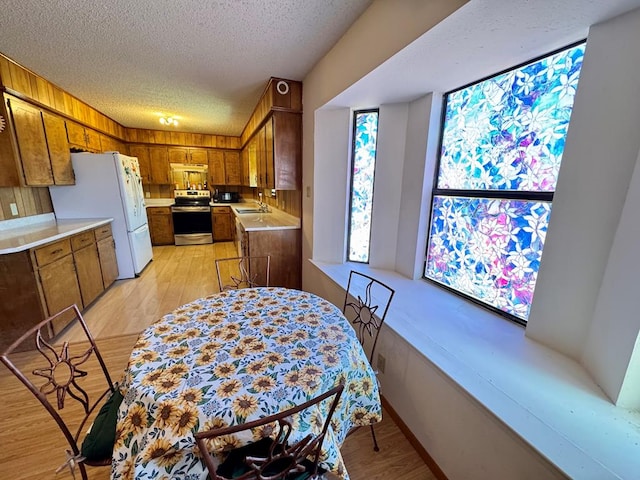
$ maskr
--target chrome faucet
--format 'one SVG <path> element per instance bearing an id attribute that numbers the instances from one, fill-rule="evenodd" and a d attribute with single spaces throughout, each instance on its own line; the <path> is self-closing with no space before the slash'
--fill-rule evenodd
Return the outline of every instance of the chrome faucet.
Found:
<path id="1" fill-rule="evenodd" d="M 264 204 L 262 200 L 263 195 L 261 191 L 257 194 L 259 195 L 259 200 L 258 205 L 259 203 L 259 209 L 261 213 L 266 213 L 270 210 L 268 210 L 268 206 L 265 202 Z"/>

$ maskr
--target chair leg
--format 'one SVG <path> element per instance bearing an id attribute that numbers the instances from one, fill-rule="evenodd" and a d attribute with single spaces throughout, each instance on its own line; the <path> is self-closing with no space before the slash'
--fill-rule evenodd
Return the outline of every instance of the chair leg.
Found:
<path id="1" fill-rule="evenodd" d="M 375 434 L 374 428 L 373 424 L 371 425 L 370 426 L 372 435 L 374 446 L 374 451 L 378 452 L 380 450 L 379 448 Z"/>

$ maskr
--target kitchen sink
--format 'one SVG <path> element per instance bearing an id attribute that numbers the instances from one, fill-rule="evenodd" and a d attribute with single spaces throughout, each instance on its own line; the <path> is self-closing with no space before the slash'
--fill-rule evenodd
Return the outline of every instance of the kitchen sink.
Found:
<path id="1" fill-rule="evenodd" d="M 246 213 L 267 213 L 269 212 L 264 212 L 259 209 L 255 208 L 237 208 L 236 211 L 241 214 Z"/>

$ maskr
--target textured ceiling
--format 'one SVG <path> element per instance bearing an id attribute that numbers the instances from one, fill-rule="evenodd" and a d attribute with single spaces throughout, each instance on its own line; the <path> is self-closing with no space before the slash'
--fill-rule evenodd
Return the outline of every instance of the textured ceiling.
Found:
<path id="1" fill-rule="evenodd" d="M 180 122 L 179 131 L 239 136 L 271 76 L 301 80 L 319 59 L 326 54 L 361 13 L 371 4 L 371 0 L 203 0 L 2 0 L 0 19 L 0 52 L 47 79 L 127 127 L 163 129 L 158 120 L 161 115 L 174 115 Z"/>

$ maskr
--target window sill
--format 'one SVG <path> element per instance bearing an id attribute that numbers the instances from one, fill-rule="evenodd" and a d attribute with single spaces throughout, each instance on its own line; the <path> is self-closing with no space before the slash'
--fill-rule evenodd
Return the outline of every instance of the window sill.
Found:
<path id="1" fill-rule="evenodd" d="M 411 280 L 391 271 L 375 269 L 359 264 L 332 264 L 310 261 L 324 274 L 345 289 L 351 268 L 372 275 L 395 289 L 396 293 L 385 324 L 554 465 L 571 478 L 636 478 L 640 468 L 640 412 L 633 412 L 614 406 L 579 363 L 526 337 L 523 328 L 423 280 Z"/>

